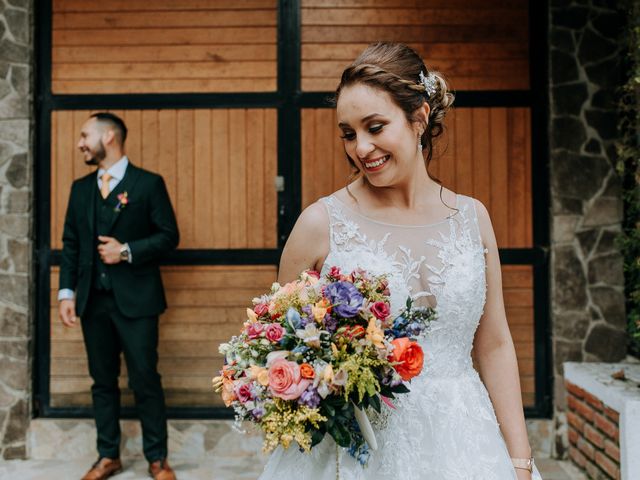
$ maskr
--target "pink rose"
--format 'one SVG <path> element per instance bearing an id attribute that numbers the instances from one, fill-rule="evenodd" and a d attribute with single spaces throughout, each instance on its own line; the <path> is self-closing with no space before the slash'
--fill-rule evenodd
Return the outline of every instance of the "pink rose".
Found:
<path id="1" fill-rule="evenodd" d="M 378 301 L 373 304 L 370 309 L 373 315 L 380 320 L 385 320 L 390 314 L 390 309 L 388 304 L 382 301 Z"/>
<path id="2" fill-rule="evenodd" d="M 254 308 L 254 312 L 260 317 L 266 315 L 268 312 L 269 308 L 267 304 L 261 303 L 262 304 L 257 304 Z"/>
<path id="3" fill-rule="evenodd" d="M 254 339 L 260 337 L 262 333 L 264 330 L 264 326 L 262 323 L 258 322 L 252 322 L 248 324 L 246 328 L 247 334 L 250 339 Z"/>
<path id="4" fill-rule="evenodd" d="M 340 269 L 339 267 L 333 266 L 332 266 L 329 271 L 328 275 L 332 278 L 336 278 L 335 279 L 339 278 L 341 274 Z"/>
<path id="5" fill-rule="evenodd" d="M 237 397 L 241 403 L 245 403 L 253 398 L 253 396 L 250 385 L 251 384 L 243 383 L 234 389 Z"/>
<path id="6" fill-rule="evenodd" d="M 297 363 L 280 358 L 273 362 L 269 370 L 269 389 L 274 396 L 287 400 L 295 400 L 303 393 L 312 382 L 310 379 L 302 379 L 300 368 Z"/>
<path id="7" fill-rule="evenodd" d="M 317 279 L 321 278 L 320 277 L 320 273 L 314 270 L 308 270 L 307 269 L 306 274 Z"/>
<path id="8" fill-rule="evenodd" d="M 284 333 L 283 327 L 279 324 L 269 324 L 266 328 L 265 337 L 270 341 L 275 343 L 279 341 L 282 337 Z"/>

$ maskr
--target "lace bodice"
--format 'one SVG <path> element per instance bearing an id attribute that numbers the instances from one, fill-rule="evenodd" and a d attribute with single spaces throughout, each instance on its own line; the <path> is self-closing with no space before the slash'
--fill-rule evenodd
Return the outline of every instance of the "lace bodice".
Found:
<path id="1" fill-rule="evenodd" d="M 323 274 L 332 266 L 339 266 L 346 272 L 358 267 L 375 274 L 388 274 L 392 312 L 397 313 L 404 305 L 407 297 L 411 296 L 417 304 L 435 306 L 438 320 L 432 322 L 425 337 L 421 340 L 425 353 L 425 375 L 430 376 L 445 376 L 456 375 L 471 368 L 471 352 L 474 335 L 483 311 L 486 291 L 484 248 L 481 241 L 474 200 L 469 197 L 457 195 L 456 208 L 447 219 L 435 224 L 415 226 L 393 225 L 379 222 L 359 214 L 333 195 L 322 199 L 328 211 L 330 220 L 330 250 L 323 266 Z"/>

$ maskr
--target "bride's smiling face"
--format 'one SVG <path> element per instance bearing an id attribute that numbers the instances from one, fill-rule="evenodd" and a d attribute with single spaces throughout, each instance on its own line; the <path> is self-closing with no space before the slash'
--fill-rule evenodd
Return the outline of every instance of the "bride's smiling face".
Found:
<path id="1" fill-rule="evenodd" d="M 418 150 L 418 140 L 421 126 L 416 122 L 410 123 L 402 109 L 396 105 L 387 92 L 359 83 L 344 88 L 340 93 L 337 104 L 338 125 L 341 131 L 346 153 L 364 173 L 371 184 L 378 187 L 393 186 L 405 180 L 415 172 L 416 162 L 422 165 L 422 154 Z"/>

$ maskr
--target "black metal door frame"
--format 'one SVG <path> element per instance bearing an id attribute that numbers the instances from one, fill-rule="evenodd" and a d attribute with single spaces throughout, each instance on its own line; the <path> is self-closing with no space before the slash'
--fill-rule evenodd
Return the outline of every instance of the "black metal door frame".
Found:
<path id="1" fill-rule="evenodd" d="M 271 249 L 181 249 L 164 258 L 165 265 L 207 265 L 278 264 L 282 248 L 301 210 L 301 108 L 331 108 L 326 99 L 333 92 L 302 92 L 300 64 L 301 32 L 299 0 L 278 0 L 277 92 L 260 93 L 122 94 L 59 95 L 51 93 L 52 49 L 52 0 L 38 0 L 36 6 L 36 92 L 35 161 L 36 313 L 34 380 L 34 412 L 39 417 L 92 418 L 92 408 L 68 407 L 51 407 L 50 402 L 50 267 L 60 263 L 60 251 L 50 249 L 50 199 L 51 113 L 56 110 L 94 109 L 257 108 L 276 108 L 278 113 L 278 174 L 284 178 L 286 188 L 278 194 L 278 248 Z M 531 111 L 532 162 L 533 248 L 499 249 L 502 263 L 508 265 L 532 265 L 534 270 L 535 354 L 535 406 L 524 409 L 528 418 L 550 417 L 552 410 L 552 380 L 549 314 L 549 273 L 548 266 L 549 222 L 548 147 L 547 2 L 529 1 L 530 61 L 530 90 L 502 91 L 459 91 L 456 95 L 456 107 L 529 107 Z M 169 418 L 232 418 L 232 412 L 224 408 L 168 407 Z M 122 411 L 123 418 L 135 418 L 135 408 L 126 406 Z"/>

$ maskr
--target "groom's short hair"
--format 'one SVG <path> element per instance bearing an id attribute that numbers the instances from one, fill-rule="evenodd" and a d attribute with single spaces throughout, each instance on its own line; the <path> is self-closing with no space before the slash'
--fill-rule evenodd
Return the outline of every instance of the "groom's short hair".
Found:
<path id="1" fill-rule="evenodd" d="M 120 145 L 124 145 L 127 135 L 128 130 L 123 120 L 115 114 L 107 112 L 100 112 L 92 114 L 90 118 L 95 118 L 99 122 L 107 125 L 113 129 L 116 137 Z"/>

